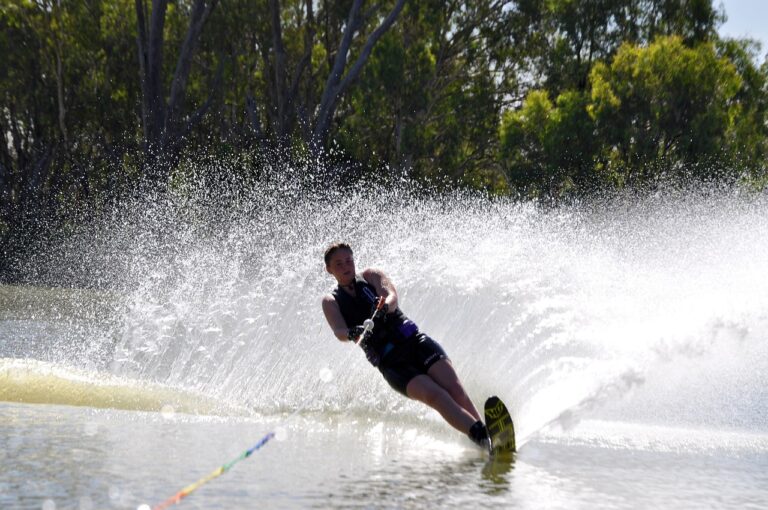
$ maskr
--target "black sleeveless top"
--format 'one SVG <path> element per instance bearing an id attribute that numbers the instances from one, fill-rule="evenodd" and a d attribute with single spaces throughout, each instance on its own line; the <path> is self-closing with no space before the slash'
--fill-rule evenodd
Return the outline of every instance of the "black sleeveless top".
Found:
<path id="1" fill-rule="evenodd" d="M 376 325 L 369 340 L 363 346 L 367 359 L 377 367 L 381 359 L 388 353 L 392 346 L 418 333 L 418 328 L 398 309 L 387 315 L 385 322 Z M 365 320 L 371 318 L 378 296 L 375 287 L 360 276 L 355 275 L 355 296 L 351 295 L 338 286 L 331 292 L 339 307 L 348 329 L 362 324 Z"/>

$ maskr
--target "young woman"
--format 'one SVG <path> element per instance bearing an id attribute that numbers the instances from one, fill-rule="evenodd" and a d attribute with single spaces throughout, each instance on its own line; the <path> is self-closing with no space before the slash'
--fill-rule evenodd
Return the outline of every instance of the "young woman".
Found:
<path id="1" fill-rule="evenodd" d="M 364 333 L 364 320 L 374 317 L 374 329 L 360 342 L 371 365 L 378 368 L 390 386 L 405 396 L 420 401 L 437 410 L 450 425 L 469 436 L 476 444 L 488 449 L 490 442 L 488 432 L 478 412 L 467 395 L 451 363 L 442 347 L 427 335 L 419 331 L 418 327 L 402 313 L 398 306 L 398 297 L 394 285 L 382 271 L 369 267 L 360 274 L 356 273 L 352 249 L 347 243 L 337 243 L 328 247 L 325 253 L 326 270 L 336 279 L 338 286 L 321 300 L 324 314 L 335 336 L 342 341 L 355 341 Z M 375 312 L 379 298 L 385 300 L 380 312 Z"/>

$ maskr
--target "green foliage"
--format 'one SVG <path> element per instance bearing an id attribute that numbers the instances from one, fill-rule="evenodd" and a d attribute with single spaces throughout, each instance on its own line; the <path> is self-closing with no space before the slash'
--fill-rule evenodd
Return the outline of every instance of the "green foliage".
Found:
<path id="1" fill-rule="evenodd" d="M 2 165 L 7 172 L 4 180 L 5 210 L 10 210 L 23 201 L 35 203 L 41 208 L 55 207 L 59 200 L 64 200 L 73 188 L 76 194 L 86 191 L 94 175 L 90 166 L 93 156 L 90 129 L 101 127 L 98 117 L 104 113 L 94 92 L 93 82 L 99 79 L 100 55 L 88 55 L 83 49 L 99 43 L 98 25 L 78 26 L 91 16 L 86 11 L 95 6 L 81 3 L 31 2 L 13 1 L 6 4 L 0 13 L 3 37 L 0 50 L 7 59 L 3 66 L 6 71 L 0 78 L 0 91 L 3 118 L 0 125 L 14 150 L 2 147 Z M 38 204 L 39 190 L 43 190 L 47 200 Z M 55 164 L 56 172 L 48 171 Z"/>
<path id="2" fill-rule="evenodd" d="M 597 135 L 603 146 L 599 155 L 599 162 L 619 174 L 625 183 L 650 180 L 657 173 L 675 173 L 707 179 L 721 170 L 732 150 L 728 143 L 728 132 L 732 128 L 738 106 L 734 101 L 743 81 L 731 62 L 717 55 L 712 44 L 703 43 L 693 48 L 686 47 L 680 37 L 662 37 L 647 47 L 623 45 L 610 65 L 598 64 L 591 72 L 592 95 L 588 110 L 596 126 Z"/>
<path id="3" fill-rule="evenodd" d="M 587 98 L 586 94 L 576 91 L 563 92 L 553 104 L 546 91 L 534 90 L 526 97 L 522 109 L 506 113 L 501 127 L 502 155 L 510 181 L 514 186 L 530 196 L 561 196 L 577 187 L 584 189 L 592 186 L 594 178 L 591 172 L 591 158 L 594 142 L 593 123 L 586 110 Z"/>
<path id="4" fill-rule="evenodd" d="M 752 178 L 764 174 L 766 155 L 766 67 L 757 69 L 744 43 L 734 41 L 721 43 L 719 51 L 712 43 L 703 42 L 691 47 L 680 36 L 659 37 L 649 45 L 623 44 L 609 62 L 599 61 L 592 66 L 586 91 L 568 90 L 560 93 L 553 102 L 545 89 L 530 92 L 520 108 L 505 113 L 501 130 L 502 158 L 511 183 L 529 195 L 559 196 L 574 191 L 582 193 L 605 186 L 645 186 L 663 179 L 702 180 Z"/>
<path id="5" fill-rule="evenodd" d="M 646 186 L 665 178 L 746 180 L 758 187 L 765 185 L 768 150 L 768 64 L 758 65 L 756 45 L 746 40 L 721 40 L 716 31 L 724 16 L 712 0 L 533 0 L 495 1 L 423 0 L 408 2 L 394 24 L 375 45 L 360 75 L 340 98 L 331 124 L 332 160 L 365 172 L 395 171 L 450 186 L 468 186 L 492 193 L 550 197 L 589 193 L 604 186 Z M 144 133 L 135 0 L 0 0 L 0 127 L 5 139 L 0 151 L 0 238 L 11 234 L 22 210 L 49 212 L 135 186 L 142 173 Z M 211 108 L 183 138 L 182 155 L 208 154 L 227 159 L 264 146 L 287 158 L 308 153 L 312 117 L 318 108 L 349 17 L 350 0 L 311 2 L 292 0 L 279 1 L 284 67 L 280 77 L 269 0 L 228 0 L 219 2 L 204 26 L 193 56 L 180 122 L 186 121 L 205 104 Z M 191 1 L 169 3 L 164 30 L 162 90 L 167 97 L 190 21 Z M 349 52 L 350 65 L 396 0 L 364 4 L 365 14 Z M 187 171 L 180 164 L 173 178 Z M 255 168 L 259 158 L 246 158 Z M 242 172 L 259 172 L 248 165 Z"/>
<path id="6" fill-rule="evenodd" d="M 732 63 L 741 79 L 741 85 L 733 100 L 733 106 L 730 112 L 730 126 L 726 136 L 730 149 L 729 157 L 734 169 L 740 171 L 743 177 L 760 187 L 764 187 L 768 181 L 767 165 L 768 161 L 768 59 L 759 67 L 755 65 L 759 44 L 746 40 L 727 40 L 718 42 L 718 54 Z"/>
<path id="7" fill-rule="evenodd" d="M 479 188 L 494 193 L 508 193 L 508 185 L 498 166 L 498 141 L 495 136 L 498 130 L 502 94 L 506 83 L 501 72 L 502 62 L 509 58 L 509 40 L 501 35 L 508 15 L 492 9 L 492 2 L 481 1 L 468 5 L 430 1 L 408 4 L 400 21 L 377 45 L 355 91 L 349 100 L 349 114 L 340 126 L 338 139 L 343 150 L 358 160 L 375 166 L 384 162 L 392 167 L 409 169 L 416 177 Z"/>
<path id="8" fill-rule="evenodd" d="M 622 43 L 638 44 L 649 43 L 659 36 L 678 35 L 690 46 L 716 38 L 716 29 L 723 17 L 710 0 L 519 0 L 513 3 L 514 22 L 521 51 L 533 66 L 535 72 L 541 73 L 542 84 L 554 97 L 569 88 L 585 89 L 592 64 L 598 61 L 610 60 Z"/>

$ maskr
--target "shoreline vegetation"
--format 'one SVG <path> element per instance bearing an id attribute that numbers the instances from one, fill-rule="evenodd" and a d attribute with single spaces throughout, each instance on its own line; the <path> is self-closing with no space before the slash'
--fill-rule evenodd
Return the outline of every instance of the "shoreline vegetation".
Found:
<path id="1" fill-rule="evenodd" d="M 460 188 L 486 195 L 552 203 L 616 192 L 703 184 L 762 191 L 768 181 L 768 61 L 758 61 L 761 49 L 757 41 L 719 37 L 718 30 L 728 15 L 712 0 L 621 0 L 610 2 L 537 1 L 407 2 L 236 0 L 87 0 L 82 2 L 0 0 L 0 127 L 5 141 L 0 146 L 0 280 L 9 280 L 10 262 L 42 246 L 39 238 L 71 229 L 128 197 L 168 192 L 202 176 L 216 192 L 224 181 L 231 189 L 276 174 L 321 188 L 408 179 L 435 193 Z"/>

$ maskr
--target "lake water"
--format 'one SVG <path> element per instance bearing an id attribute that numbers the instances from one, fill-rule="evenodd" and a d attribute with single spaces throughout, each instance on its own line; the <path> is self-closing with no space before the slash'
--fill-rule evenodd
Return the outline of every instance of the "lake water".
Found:
<path id="1" fill-rule="evenodd" d="M 459 196 L 430 201 L 401 190 L 286 200 L 283 187 L 267 188 L 226 205 L 181 197 L 130 207 L 86 226 L 21 264 L 35 286 L 0 286 L 0 508 L 136 508 L 155 505 L 239 455 L 271 431 L 277 435 L 256 452 L 179 502 L 180 508 L 448 508 L 490 506 L 501 508 L 767 508 L 768 502 L 768 206 L 762 197 L 714 194 L 693 194 L 609 201 L 554 210 Z M 507 402 L 517 426 L 520 450 L 513 463 L 494 463 L 429 410 L 392 392 L 358 350 L 332 338 L 318 303 L 333 283 L 322 267 L 323 246 L 339 238 L 353 243 L 359 268 L 373 265 L 385 269 L 397 284 L 403 310 L 446 348 L 476 405 L 495 393 Z"/>
<path id="2" fill-rule="evenodd" d="M 768 435 L 680 429 L 597 421 L 585 421 L 567 435 L 543 434 L 525 444 L 512 464 L 489 465 L 485 455 L 441 424 L 430 419 L 408 421 L 373 415 L 301 414 L 282 426 L 278 416 L 241 419 L 168 416 L 153 413 L 41 405 L 2 404 L 0 421 L 3 471 L 0 480 L 0 508 L 39 509 L 49 500 L 59 508 L 136 508 L 142 504 L 155 505 L 238 455 L 274 427 L 282 427 L 282 434 L 226 473 L 198 489 L 178 504 L 180 508 L 443 508 L 494 506 L 502 508 L 765 508 L 768 503 Z"/>

